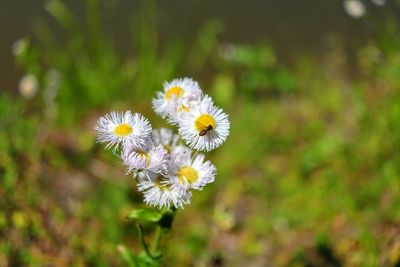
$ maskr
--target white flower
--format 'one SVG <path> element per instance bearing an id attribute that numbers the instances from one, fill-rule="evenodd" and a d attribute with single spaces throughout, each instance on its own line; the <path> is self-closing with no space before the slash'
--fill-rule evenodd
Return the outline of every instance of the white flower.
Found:
<path id="1" fill-rule="evenodd" d="M 12 46 L 12 52 L 14 55 L 15 56 L 19 56 L 23 53 L 28 49 L 30 43 L 28 39 L 19 39 L 21 40 L 17 40 Z"/>
<path id="2" fill-rule="evenodd" d="M 190 203 L 191 196 L 192 196 L 191 192 L 181 187 L 175 186 L 171 181 L 171 179 L 161 175 L 162 174 L 151 172 L 146 173 L 138 173 L 138 190 L 144 194 L 144 202 L 150 206 L 162 208 L 165 207 L 169 208 L 173 206 L 177 208 L 183 208 L 183 206 Z"/>
<path id="3" fill-rule="evenodd" d="M 98 133 L 98 142 L 103 143 L 108 143 L 106 149 L 110 147 L 114 147 L 114 152 L 119 144 L 128 144 L 132 145 L 136 147 L 142 147 L 146 146 L 147 139 L 150 135 L 152 129 L 150 124 L 146 118 L 141 115 L 137 113 L 132 115 L 130 111 L 126 111 L 125 113 L 111 112 L 100 118 L 95 128 Z"/>
<path id="4" fill-rule="evenodd" d="M 152 133 L 151 135 L 155 145 L 163 145 L 166 150 L 170 153 L 171 153 L 173 149 L 177 144 L 179 139 L 179 135 L 174 134 L 172 130 L 165 128 L 161 128 L 157 129 L 153 129 Z"/>
<path id="5" fill-rule="evenodd" d="M 372 3 L 379 6 L 382 6 L 386 4 L 386 0 L 372 0 Z"/>
<path id="6" fill-rule="evenodd" d="M 189 111 L 192 104 L 200 99 L 202 95 L 202 92 L 197 82 L 189 78 L 183 78 L 181 79 L 175 79 L 170 82 L 165 82 L 164 85 L 163 92 L 157 92 L 156 98 L 154 98 L 152 102 L 154 111 L 162 117 L 167 118 L 170 123 L 175 124 L 177 123 L 177 118 L 180 113 Z"/>
<path id="7" fill-rule="evenodd" d="M 226 139 L 229 134 L 230 123 L 228 119 L 228 115 L 221 109 L 215 106 L 214 105 L 212 99 L 206 95 L 197 106 L 192 109 L 179 118 L 179 133 L 181 134 L 182 138 L 190 148 L 197 150 L 210 151 L 220 146 Z"/>
<path id="8" fill-rule="evenodd" d="M 360 18 L 365 15 L 366 10 L 365 5 L 359 0 L 346 0 L 343 2 L 343 6 L 345 10 L 348 15 L 354 18 Z"/>
<path id="9" fill-rule="evenodd" d="M 23 98 L 29 99 L 33 98 L 36 94 L 38 90 L 39 85 L 38 80 L 35 75 L 31 74 L 26 74 L 28 75 L 23 76 L 19 82 L 19 92 Z"/>
<path id="10" fill-rule="evenodd" d="M 200 103 L 201 99 L 200 95 L 198 98 L 190 100 L 184 98 L 180 99 L 175 99 L 172 101 L 170 101 L 168 115 L 166 119 L 169 124 L 174 125 L 178 124 L 180 118 L 190 111 L 191 110 Z"/>
<path id="11" fill-rule="evenodd" d="M 145 171 L 149 171 L 161 173 L 165 173 L 167 170 L 167 165 L 169 158 L 168 152 L 162 144 L 155 146 L 154 144 L 149 137 L 146 146 L 136 147 L 128 143 L 124 145 L 122 151 L 121 158 L 123 162 L 128 168 L 128 172 Z"/>
<path id="12" fill-rule="evenodd" d="M 174 175 L 174 183 L 181 187 L 189 189 L 193 189 L 202 190 L 206 184 L 214 182 L 216 173 L 216 167 L 209 161 L 204 161 L 204 154 L 199 154 L 194 157 L 176 157 L 175 160 L 170 162 L 170 169 Z"/>
<path id="13" fill-rule="evenodd" d="M 192 150 L 187 147 L 183 145 L 178 145 L 174 147 L 173 148 L 170 154 L 170 161 L 173 162 L 180 162 L 190 160 L 190 159 L 192 155 Z"/>

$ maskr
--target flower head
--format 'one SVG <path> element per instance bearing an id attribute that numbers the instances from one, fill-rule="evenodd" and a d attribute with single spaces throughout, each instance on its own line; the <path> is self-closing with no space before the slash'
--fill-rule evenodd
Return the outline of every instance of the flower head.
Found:
<path id="1" fill-rule="evenodd" d="M 190 157 L 175 157 L 173 161 L 171 160 L 170 164 L 170 169 L 174 175 L 174 183 L 181 187 L 189 189 L 193 189 L 202 190 L 206 184 L 214 182 L 216 173 L 216 169 L 214 165 L 209 161 L 205 161 L 203 154 L 199 154 L 193 157 L 189 156 Z"/>
<path id="2" fill-rule="evenodd" d="M 165 128 L 161 128 L 157 129 L 153 129 L 151 136 L 153 141 L 155 145 L 163 145 L 166 150 L 170 153 L 171 153 L 174 148 L 177 144 L 179 139 L 179 135 L 174 134 L 172 130 Z"/>
<path id="3" fill-rule="evenodd" d="M 23 97 L 27 99 L 33 98 L 37 93 L 39 85 L 38 82 L 38 80 L 35 75 L 31 74 L 26 74 L 28 75 L 23 76 L 19 82 L 19 92 L 21 95 Z"/>
<path id="4" fill-rule="evenodd" d="M 127 167 L 129 172 L 143 171 L 147 172 L 148 171 L 162 173 L 166 173 L 167 169 L 167 164 L 169 157 L 167 150 L 161 144 L 156 146 L 152 140 L 149 137 L 146 146 L 137 147 L 130 144 L 125 144 L 122 151 L 121 158 L 123 162 Z"/>
<path id="5" fill-rule="evenodd" d="M 184 205 L 189 204 L 192 195 L 190 191 L 183 189 L 185 188 L 179 187 L 174 185 L 171 180 L 168 176 L 164 176 L 158 173 L 152 172 L 146 173 L 139 173 L 138 178 L 138 190 L 144 194 L 144 202 L 148 205 L 161 208 L 165 207 L 169 208 L 172 206 L 178 208 L 183 208 Z"/>
<path id="6" fill-rule="evenodd" d="M 190 159 L 192 155 L 192 150 L 187 147 L 184 145 L 178 145 L 174 147 L 173 148 L 170 154 L 170 161 L 173 162 L 179 162 L 186 161 Z"/>
<path id="7" fill-rule="evenodd" d="M 177 123 L 177 119 L 181 113 L 189 111 L 193 103 L 198 102 L 202 95 L 202 92 L 197 82 L 189 78 L 183 78 L 181 79 L 176 79 L 169 82 L 165 82 L 164 85 L 163 92 L 158 92 L 156 98 L 153 99 L 153 108 L 157 114 L 164 118 L 167 118 L 170 123 L 175 124 Z"/>
<path id="8" fill-rule="evenodd" d="M 197 106 L 192 109 L 179 119 L 179 133 L 181 134 L 182 138 L 192 149 L 199 150 L 210 151 L 220 146 L 226 139 L 229 134 L 230 123 L 228 119 L 228 115 L 221 109 L 215 106 L 211 98 L 206 95 Z"/>
<path id="9" fill-rule="evenodd" d="M 379 6 L 384 6 L 386 4 L 386 0 L 372 0 L 372 3 Z"/>
<path id="10" fill-rule="evenodd" d="M 100 118 L 95 128 L 98 133 L 98 142 L 103 143 L 108 143 L 106 148 L 114 147 L 114 152 L 119 144 L 127 144 L 132 145 L 136 147 L 142 147 L 146 146 L 146 142 L 150 134 L 152 129 L 150 124 L 146 118 L 141 115 L 137 113 L 132 114 L 129 110 L 124 113 L 114 112 L 109 113 L 104 116 Z"/>
<path id="11" fill-rule="evenodd" d="M 352 17 L 357 19 L 362 17 L 365 15 L 366 11 L 365 5 L 364 5 L 362 1 L 358 0 L 346 0 L 343 2 L 343 6 L 348 15 Z"/>

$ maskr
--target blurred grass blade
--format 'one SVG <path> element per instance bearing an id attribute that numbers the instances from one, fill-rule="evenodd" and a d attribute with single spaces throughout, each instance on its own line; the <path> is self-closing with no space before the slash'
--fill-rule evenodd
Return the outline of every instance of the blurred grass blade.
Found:
<path id="1" fill-rule="evenodd" d="M 224 28 L 222 22 L 216 19 L 211 19 L 206 21 L 200 30 L 198 34 L 196 43 L 191 49 L 191 53 L 189 53 L 190 57 L 188 60 L 189 67 L 194 73 L 202 69 L 210 55 L 218 45 L 218 40 L 217 38 L 218 34 L 222 32 Z"/>
<path id="2" fill-rule="evenodd" d="M 146 88 L 146 90 L 137 90 L 138 97 L 148 97 L 152 96 L 157 85 L 156 81 L 158 80 L 157 65 L 156 63 L 157 59 L 157 50 L 158 38 L 156 18 L 157 16 L 156 4 L 154 0 L 141 1 L 140 14 L 139 42 L 138 45 L 139 49 L 138 54 L 138 74 L 136 80 L 137 81 L 136 88 Z M 152 72 L 152 76 L 148 74 Z"/>
<path id="3" fill-rule="evenodd" d="M 104 41 L 103 39 L 102 41 L 101 22 L 100 13 L 99 0 L 86 0 L 86 2 L 87 26 L 89 37 L 88 41 L 91 48 L 95 53 L 95 56 L 96 54 L 101 52 L 99 48 L 103 45 Z"/>
<path id="4" fill-rule="evenodd" d="M 128 250 L 125 246 L 121 245 L 118 245 L 117 248 L 124 261 L 128 264 L 129 267 L 140 267 L 139 263 L 137 261 L 136 257 L 130 252 Z"/>
<path id="5" fill-rule="evenodd" d="M 45 20 L 39 19 L 34 25 L 34 32 L 39 40 L 40 40 L 41 45 L 43 45 L 48 53 L 52 56 L 55 55 L 60 48 L 60 46 L 54 35 L 49 27 L 44 21 Z"/>
<path id="6" fill-rule="evenodd" d="M 79 29 L 78 24 L 76 19 L 70 10 L 61 1 L 57 0 L 49 0 L 45 5 L 45 9 L 67 30 L 71 33 L 75 33 L 79 32 Z"/>

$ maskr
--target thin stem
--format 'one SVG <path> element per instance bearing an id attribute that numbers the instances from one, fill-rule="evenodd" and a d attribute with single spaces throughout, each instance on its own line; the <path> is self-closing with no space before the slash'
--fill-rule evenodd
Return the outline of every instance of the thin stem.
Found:
<path id="1" fill-rule="evenodd" d="M 161 238 L 163 234 L 163 230 L 161 226 L 159 224 L 156 229 L 155 237 L 152 244 L 152 251 L 153 253 L 157 253 L 158 252 L 160 248 Z"/>
<path id="2" fill-rule="evenodd" d="M 163 215 L 159 222 L 158 222 L 154 239 L 152 245 L 152 253 L 162 254 L 159 252 L 161 243 L 161 239 L 164 233 L 168 232 L 171 228 L 174 217 L 176 211 L 175 207 L 171 209 L 166 211 Z"/>
<path id="3" fill-rule="evenodd" d="M 144 230 L 142 225 L 141 224 L 137 224 L 137 226 L 139 234 L 139 238 L 143 248 L 145 252 L 148 257 L 154 260 L 156 260 L 160 257 L 154 257 L 151 253 L 144 239 L 144 233 L 143 235 Z"/>

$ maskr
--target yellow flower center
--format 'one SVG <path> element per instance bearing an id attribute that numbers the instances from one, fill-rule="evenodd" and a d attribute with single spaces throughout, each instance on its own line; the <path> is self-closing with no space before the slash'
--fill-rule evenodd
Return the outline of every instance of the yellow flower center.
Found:
<path id="1" fill-rule="evenodd" d="M 175 97 L 179 98 L 183 95 L 184 91 L 181 87 L 177 86 L 173 86 L 173 87 L 168 88 L 165 94 L 165 99 L 170 100 L 173 96 L 177 96 Z"/>
<path id="2" fill-rule="evenodd" d="M 141 157 L 145 159 L 146 165 L 147 167 L 150 163 L 150 158 L 147 152 L 143 151 L 136 151 L 137 154 Z"/>
<path id="3" fill-rule="evenodd" d="M 197 181 L 198 177 L 198 173 L 194 168 L 187 166 L 185 166 L 181 168 L 180 169 L 178 172 L 178 178 L 181 183 L 183 183 L 186 181 L 190 182 L 188 183 L 193 183 Z"/>
<path id="4" fill-rule="evenodd" d="M 208 128 L 211 124 L 213 130 L 214 129 L 215 129 L 216 124 L 215 120 L 211 115 L 207 114 L 201 114 L 195 121 L 195 126 L 196 128 L 199 132 L 203 130 Z"/>
<path id="5" fill-rule="evenodd" d="M 165 191 L 169 191 L 170 189 L 169 185 L 165 184 L 162 183 L 163 179 L 164 180 L 166 179 L 162 176 L 158 176 L 155 182 L 155 185 L 161 190 Z"/>
<path id="6" fill-rule="evenodd" d="M 119 137 L 125 137 L 132 133 L 133 132 L 133 128 L 128 124 L 121 124 L 117 126 L 116 126 L 114 130 L 114 134 Z"/>

